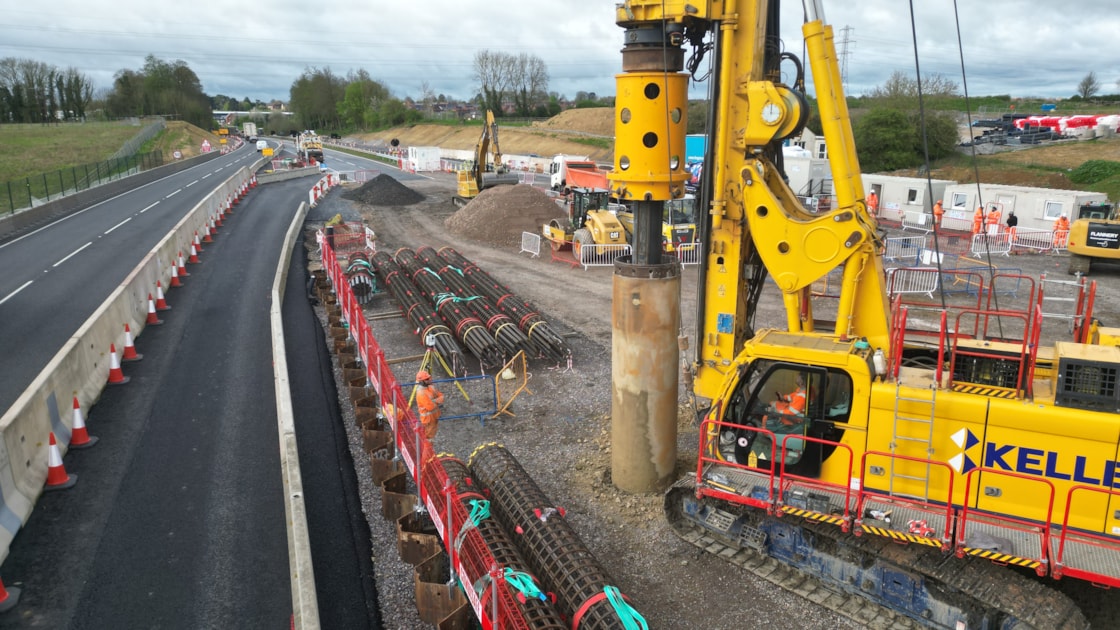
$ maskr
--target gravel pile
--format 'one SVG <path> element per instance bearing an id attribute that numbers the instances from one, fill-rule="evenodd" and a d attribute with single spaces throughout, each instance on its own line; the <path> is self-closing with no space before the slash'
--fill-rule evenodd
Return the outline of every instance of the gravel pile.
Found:
<path id="1" fill-rule="evenodd" d="M 418 203 L 426 198 L 422 195 L 414 191 L 387 174 L 381 174 L 353 190 L 349 190 L 341 194 L 344 198 L 371 205 L 384 206 L 403 206 Z"/>
<path id="2" fill-rule="evenodd" d="M 517 246 L 520 242 L 522 232 L 539 233 L 542 225 L 552 220 L 565 217 L 565 213 L 546 192 L 528 185 L 519 184 L 512 186 L 499 186 L 484 190 L 470 202 L 445 220 L 445 226 L 449 231 L 469 239 L 497 247 Z"/>

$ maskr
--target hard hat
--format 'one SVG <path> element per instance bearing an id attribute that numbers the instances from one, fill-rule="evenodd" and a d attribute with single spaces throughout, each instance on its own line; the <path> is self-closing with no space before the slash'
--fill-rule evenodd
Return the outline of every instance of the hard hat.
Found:
<path id="1" fill-rule="evenodd" d="M 417 381 L 424 381 L 431 380 L 431 376 L 430 373 L 424 370 L 420 370 L 416 375 Z"/>

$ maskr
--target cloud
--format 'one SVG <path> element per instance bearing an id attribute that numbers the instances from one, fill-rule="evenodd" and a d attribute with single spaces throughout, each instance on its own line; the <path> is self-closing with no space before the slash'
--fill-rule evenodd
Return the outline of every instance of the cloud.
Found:
<path id="1" fill-rule="evenodd" d="M 0 57 L 22 57 L 78 69 L 91 77 L 98 88 L 109 88 L 117 70 L 140 68 L 149 52 L 167 61 L 183 60 L 197 73 L 207 93 L 266 100 L 287 99 L 289 87 L 306 67 L 329 67 L 340 76 L 362 67 L 398 96 L 419 96 L 421 83 L 444 95 L 469 99 L 477 90 L 472 67 L 474 54 L 481 49 L 541 56 L 550 70 L 550 90 L 572 97 L 579 91 L 614 94 L 614 76 L 621 68 L 622 30 L 614 24 L 614 3 L 609 0 L 567 0 L 555 3 L 469 3 L 435 0 L 407 3 L 325 4 L 279 0 L 270 3 L 242 4 L 195 0 L 186 12 L 179 4 L 122 0 L 117 2 L 57 0 L 32 9 L 26 4 L 0 15 Z M 1072 11 L 1036 0 L 995 0 L 960 4 L 960 31 L 968 89 L 972 95 L 1010 94 L 1014 96 L 1067 97 L 1086 73 L 1096 71 L 1104 93 L 1120 91 L 1120 48 L 1114 45 L 1120 18 L 1112 1 L 1084 0 Z M 922 74 L 940 73 L 963 85 L 954 3 L 947 0 L 920 2 L 913 23 L 906 5 L 886 0 L 864 0 L 858 3 L 825 0 L 826 14 L 847 67 L 847 92 L 857 96 L 884 82 L 896 69 L 914 75 L 913 26 Z M 800 54 L 801 3 L 790 1 L 781 19 L 786 50 Z M 704 94 L 705 86 L 693 86 L 693 96 Z"/>

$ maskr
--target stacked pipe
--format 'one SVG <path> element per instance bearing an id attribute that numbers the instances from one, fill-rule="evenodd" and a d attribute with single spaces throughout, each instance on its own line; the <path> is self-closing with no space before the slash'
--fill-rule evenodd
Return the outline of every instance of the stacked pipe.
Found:
<path id="1" fill-rule="evenodd" d="M 369 383 L 376 393 L 394 434 L 394 444 L 401 459 L 417 485 L 421 500 L 431 514 L 440 516 L 436 523 L 450 523 L 450 527 L 437 525 L 440 534 L 451 550 L 455 542 L 449 539 L 450 531 L 461 531 L 470 515 L 455 497 L 440 458 L 436 456 L 431 443 L 418 433 L 419 423 L 374 336 L 368 322 L 359 312 L 351 324 L 361 345 Z M 508 588 L 492 589 L 487 608 L 479 606 L 472 587 L 477 584 L 484 585 L 490 579 L 501 585 L 505 579 L 492 555 L 482 540 L 477 528 L 469 528 L 455 554 L 454 565 L 461 583 L 468 589 L 467 596 L 476 604 L 473 608 L 483 629 L 529 630 L 533 627 L 524 617 L 524 612 Z M 324 243 L 322 261 L 341 303 L 351 303 L 355 301 L 329 243 Z"/>
<path id="2" fill-rule="evenodd" d="M 434 269 L 453 292 L 465 301 L 461 303 L 486 325 L 487 329 L 504 352 L 507 359 L 523 350 L 528 357 L 536 356 L 538 352 L 527 336 L 512 319 L 498 309 L 489 298 L 474 290 L 459 268 L 446 264 L 431 247 L 424 246 L 418 249 L 416 253 L 430 269 Z"/>
<path id="3" fill-rule="evenodd" d="M 359 304 L 364 305 L 368 304 L 378 292 L 375 276 L 367 254 L 363 252 L 356 252 L 349 255 L 345 272 L 349 284 L 353 293 Z"/>
<path id="4" fill-rule="evenodd" d="M 624 628 L 623 613 L 616 609 L 608 592 L 614 592 L 611 578 L 567 522 L 561 509 L 555 507 L 507 449 L 497 444 L 489 444 L 478 448 L 471 456 L 470 468 L 475 478 L 490 490 L 492 512 L 507 531 L 520 533 L 514 539 L 519 549 L 535 572 L 556 592 L 558 610 L 572 621 L 572 627 L 609 628 Z"/>
<path id="5" fill-rule="evenodd" d="M 528 565 L 509 538 L 500 524 L 492 518 L 479 518 L 473 526 L 483 541 L 489 553 L 500 569 L 509 569 L 529 578 L 538 590 L 543 590 L 542 585 L 533 577 Z M 503 580 L 520 609 L 525 620 L 535 629 L 555 628 L 567 630 L 568 626 L 564 622 L 554 604 L 555 597 L 545 593 L 535 594 L 524 589 L 525 584 L 519 589 L 508 578 Z M 454 494 L 466 512 L 470 513 L 483 501 L 488 501 L 484 495 L 485 491 L 474 484 L 466 464 L 455 458 L 440 456 L 439 460 L 447 479 L 455 490 Z M 459 539 L 465 542 L 467 533 L 453 532 L 448 538 L 454 546 Z M 455 549 L 455 556 L 459 555 L 459 549 Z M 503 575 L 508 575 L 509 571 L 503 571 Z"/>
<path id="6" fill-rule="evenodd" d="M 462 271 L 470 284 L 471 290 L 486 296 L 504 313 L 509 316 L 528 337 L 539 355 L 547 357 L 558 362 L 570 358 L 571 350 L 561 336 L 536 312 L 526 303 L 496 281 L 491 276 L 449 247 L 443 247 L 438 253 L 445 263 Z"/>
<path id="7" fill-rule="evenodd" d="M 501 366 L 503 362 L 503 355 L 502 351 L 480 320 L 459 303 L 455 295 L 439 275 L 426 266 L 413 250 L 406 248 L 397 250 L 395 260 L 404 270 L 426 299 L 436 308 L 436 312 L 454 333 L 459 341 L 478 358 L 483 368 Z"/>
<path id="8" fill-rule="evenodd" d="M 376 252 L 373 257 L 373 262 L 384 283 L 397 301 L 409 322 L 418 330 L 422 341 L 426 345 L 430 342 L 435 351 L 441 355 L 445 363 L 451 366 L 455 374 L 465 374 L 465 369 L 461 349 L 451 332 L 441 321 L 415 286 L 402 271 L 392 257 L 382 252 Z"/>

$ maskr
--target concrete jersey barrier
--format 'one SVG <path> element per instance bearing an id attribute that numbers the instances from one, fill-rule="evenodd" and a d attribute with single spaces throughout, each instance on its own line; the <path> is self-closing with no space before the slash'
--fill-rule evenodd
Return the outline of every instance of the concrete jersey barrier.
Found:
<path id="1" fill-rule="evenodd" d="M 73 395 L 77 397 L 82 408 L 86 409 L 96 401 L 107 382 L 110 368 L 109 344 L 115 344 L 119 353 L 123 348 L 125 323 L 138 336 L 146 324 L 149 294 L 154 294 L 157 280 L 168 286 L 172 267 L 177 261 L 179 253 L 189 251 L 195 232 L 203 232 L 211 216 L 221 211 L 229 198 L 250 181 L 262 160 L 249 167 L 242 167 L 188 212 L 77 330 L 0 419 L 0 564 L 7 557 L 12 540 L 29 517 L 36 501 L 43 491 L 47 474 L 49 433 L 54 431 L 63 452 L 69 444 L 72 418 L 68 411 Z"/>

